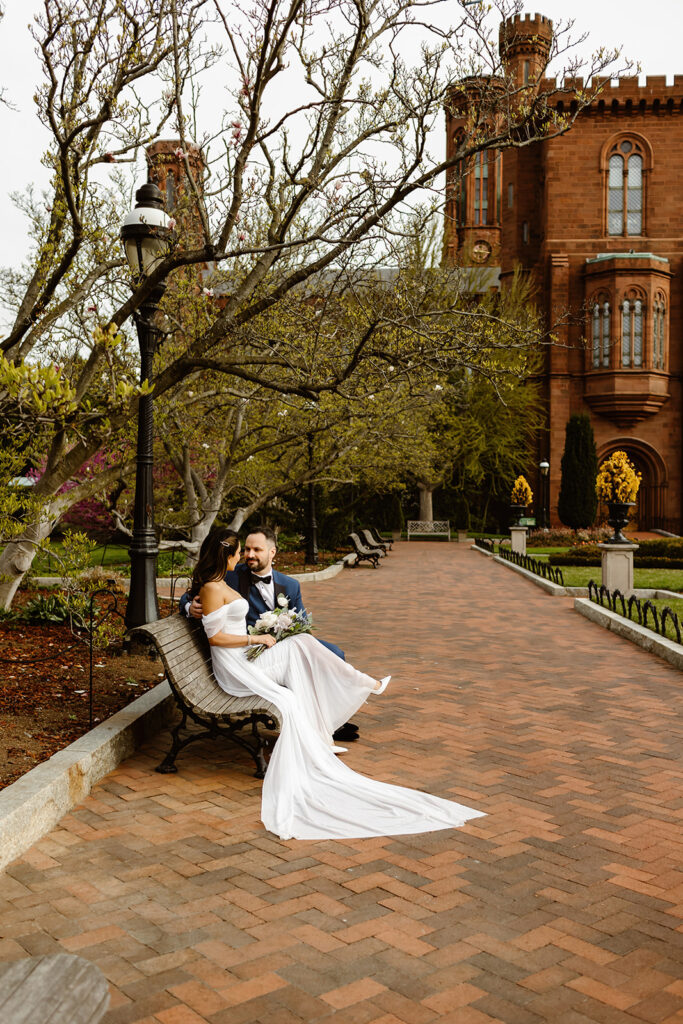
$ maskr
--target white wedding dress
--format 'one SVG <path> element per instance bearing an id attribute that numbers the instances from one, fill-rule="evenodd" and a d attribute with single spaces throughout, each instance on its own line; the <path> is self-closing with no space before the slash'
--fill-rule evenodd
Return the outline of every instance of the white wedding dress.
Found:
<path id="1" fill-rule="evenodd" d="M 372 780 L 354 772 L 332 752 L 332 733 L 355 713 L 377 685 L 376 680 L 360 672 L 333 654 L 309 634 L 301 634 L 279 642 L 252 661 L 246 660 L 247 647 L 229 648 L 215 646 L 211 648 L 214 673 L 221 688 L 233 695 L 257 695 L 275 704 L 282 714 L 282 728 L 271 757 L 262 790 L 262 820 L 266 828 L 283 839 L 339 839 L 419 833 L 456 827 L 483 814 L 466 806 L 417 791 Z M 248 602 L 241 597 L 202 617 L 208 638 L 219 632 L 245 636 Z"/>

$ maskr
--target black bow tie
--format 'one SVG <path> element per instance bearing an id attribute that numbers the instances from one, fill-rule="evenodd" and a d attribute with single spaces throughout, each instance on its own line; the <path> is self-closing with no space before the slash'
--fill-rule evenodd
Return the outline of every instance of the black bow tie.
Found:
<path id="1" fill-rule="evenodd" d="M 251 576 L 251 586 L 259 583 L 270 584 L 272 580 L 272 575 L 264 576 L 260 576 L 256 574 L 252 573 Z"/>

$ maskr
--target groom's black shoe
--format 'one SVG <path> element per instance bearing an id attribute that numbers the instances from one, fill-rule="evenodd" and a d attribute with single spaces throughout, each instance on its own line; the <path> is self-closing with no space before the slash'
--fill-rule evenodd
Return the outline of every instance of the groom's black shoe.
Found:
<path id="1" fill-rule="evenodd" d="M 335 741 L 352 742 L 358 739 L 359 735 L 358 726 L 350 722 L 344 724 L 334 732 L 333 737 Z"/>

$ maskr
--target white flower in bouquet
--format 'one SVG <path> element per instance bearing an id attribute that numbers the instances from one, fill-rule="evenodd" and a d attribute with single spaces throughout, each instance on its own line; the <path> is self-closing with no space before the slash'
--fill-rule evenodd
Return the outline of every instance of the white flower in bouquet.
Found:
<path id="1" fill-rule="evenodd" d="M 255 624 L 259 632 L 263 632 L 268 631 L 276 625 L 278 618 L 277 611 L 265 611 L 259 618 Z"/>
<path id="2" fill-rule="evenodd" d="M 290 610 L 288 606 L 288 599 L 283 595 L 279 595 L 276 607 L 271 611 L 264 612 L 256 622 L 254 626 L 249 626 L 248 633 L 253 636 L 268 634 L 274 637 L 277 642 L 300 633 L 311 632 L 313 627 L 311 618 L 305 610 L 298 611 Z M 254 660 L 266 649 L 264 644 L 253 644 L 247 649 L 246 656 L 248 660 Z"/>

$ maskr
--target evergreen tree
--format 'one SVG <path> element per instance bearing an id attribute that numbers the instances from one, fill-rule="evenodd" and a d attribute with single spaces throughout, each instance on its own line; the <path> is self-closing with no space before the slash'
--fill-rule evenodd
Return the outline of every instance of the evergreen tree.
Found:
<path id="1" fill-rule="evenodd" d="M 558 504 L 558 515 L 563 524 L 573 529 L 587 528 L 593 524 L 597 509 L 597 499 L 595 487 L 598 467 L 594 436 L 589 416 L 585 414 L 573 414 L 566 425 L 565 445 L 561 463 L 561 483 Z"/>

